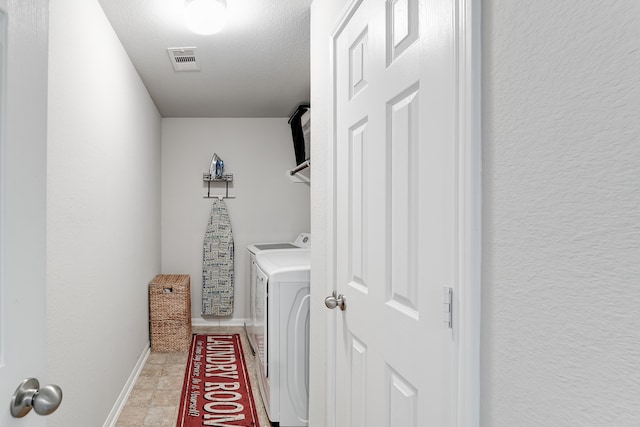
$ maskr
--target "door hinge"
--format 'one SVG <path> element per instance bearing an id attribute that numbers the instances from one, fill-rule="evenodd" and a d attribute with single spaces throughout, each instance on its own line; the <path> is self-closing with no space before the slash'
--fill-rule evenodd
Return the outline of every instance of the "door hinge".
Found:
<path id="1" fill-rule="evenodd" d="M 443 292 L 444 300 L 444 305 L 443 320 L 446 327 L 452 330 L 452 313 L 453 289 L 449 287 L 444 287 L 444 294 Z"/>

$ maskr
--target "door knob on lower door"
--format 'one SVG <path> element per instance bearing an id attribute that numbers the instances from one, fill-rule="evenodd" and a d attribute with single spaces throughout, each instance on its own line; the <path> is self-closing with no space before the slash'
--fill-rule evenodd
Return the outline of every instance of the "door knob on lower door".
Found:
<path id="1" fill-rule="evenodd" d="M 333 291 L 332 295 L 327 297 L 325 300 L 325 306 L 330 309 L 334 309 L 338 306 L 343 312 L 346 308 L 346 300 L 343 294 L 339 294 L 338 296 L 336 291 Z"/>
<path id="2" fill-rule="evenodd" d="M 11 415 L 16 418 L 21 418 L 28 414 L 33 409 L 38 415 L 48 415 L 56 411 L 62 401 L 62 391 L 60 387 L 56 385 L 48 385 L 41 388 L 38 380 L 34 378 L 28 378 L 23 381 L 14 393 L 11 403 Z"/>

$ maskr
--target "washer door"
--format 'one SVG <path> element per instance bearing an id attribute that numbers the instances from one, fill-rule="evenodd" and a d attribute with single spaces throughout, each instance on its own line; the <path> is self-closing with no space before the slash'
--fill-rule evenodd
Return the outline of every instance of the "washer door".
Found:
<path id="1" fill-rule="evenodd" d="M 268 364 L 267 357 L 268 351 L 267 308 L 267 289 L 268 277 L 256 264 L 255 295 L 255 338 L 259 361 L 263 373 L 268 377 Z"/>
<path id="2" fill-rule="evenodd" d="M 249 258 L 248 272 L 249 282 L 250 304 L 250 313 L 249 320 L 246 326 L 247 332 L 251 347 L 255 354 L 258 348 L 256 339 L 257 323 L 256 308 L 261 304 L 257 299 L 257 295 L 256 291 L 257 287 L 257 266 L 255 254 L 249 251 L 248 250 Z"/>

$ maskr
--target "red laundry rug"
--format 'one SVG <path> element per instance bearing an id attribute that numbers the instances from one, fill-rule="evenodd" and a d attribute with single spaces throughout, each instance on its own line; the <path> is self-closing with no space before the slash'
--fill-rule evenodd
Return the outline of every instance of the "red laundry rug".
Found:
<path id="1" fill-rule="evenodd" d="M 248 374 L 239 334 L 194 334 L 187 363 L 176 427 L 229 426 L 260 427 L 254 401 L 250 386 Z"/>

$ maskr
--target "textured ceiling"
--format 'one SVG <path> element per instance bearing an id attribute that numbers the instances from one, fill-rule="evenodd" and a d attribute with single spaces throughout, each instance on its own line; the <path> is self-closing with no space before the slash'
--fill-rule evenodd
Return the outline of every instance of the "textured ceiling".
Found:
<path id="1" fill-rule="evenodd" d="M 311 0 L 228 0 L 228 23 L 220 33 L 208 36 L 196 35 L 185 28 L 182 16 L 183 0 L 98 0 L 163 117 L 285 117 L 290 115 L 300 103 L 309 101 L 310 82 L 309 77 L 309 21 Z M 173 47 L 195 47 L 201 71 L 175 72 L 166 49 Z"/>

